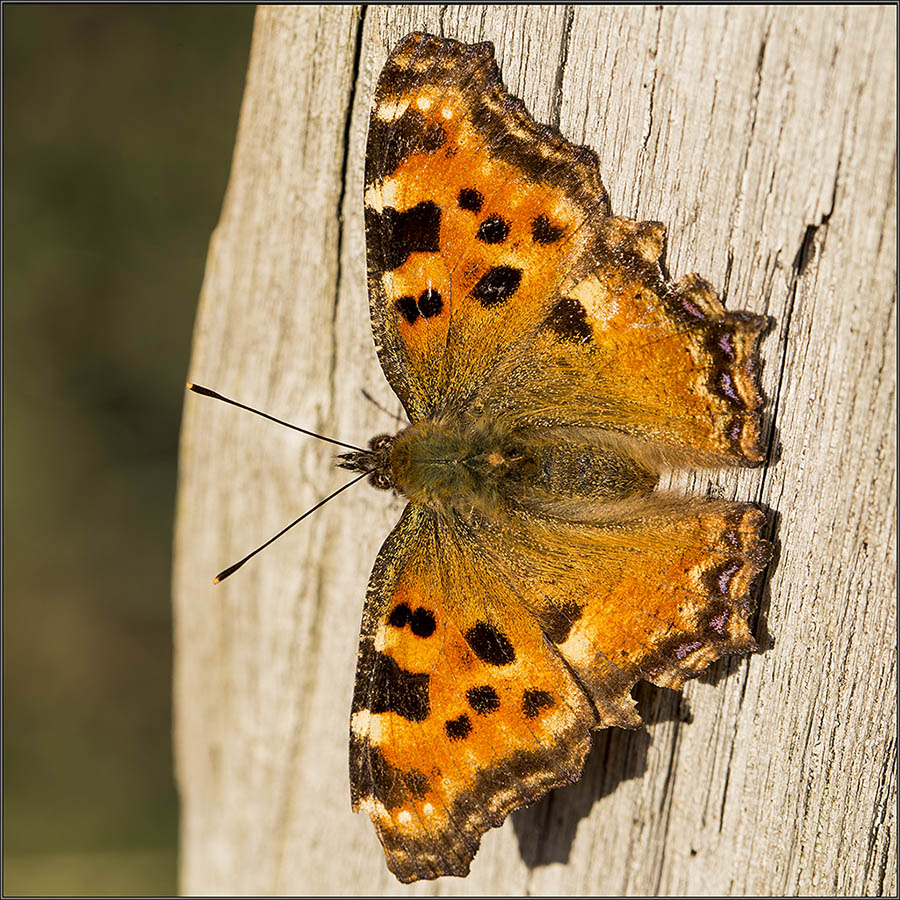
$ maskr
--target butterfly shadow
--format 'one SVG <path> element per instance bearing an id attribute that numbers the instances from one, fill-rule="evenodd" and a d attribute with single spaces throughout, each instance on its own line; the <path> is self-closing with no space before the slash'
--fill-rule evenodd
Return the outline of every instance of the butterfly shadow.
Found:
<path id="1" fill-rule="evenodd" d="M 647 769 L 647 754 L 652 738 L 647 729 L 629 730 L 609 728 L 595 734 L 593 747 L 587 759 L 582 779 L 575 785 L 551 792 L 532 806 L 515 811 L 511 817 L 522 859 L 530 869 L 568 860 L 578 823 L 589 814 L 595 802 L 613 792 L 621 782 L 642 776 Z M 692 718 L 687 700 L 679 693 L 640 682 L 634 692 L 642 718 L 647 725 L 665 721 L 690 722 Z"/>

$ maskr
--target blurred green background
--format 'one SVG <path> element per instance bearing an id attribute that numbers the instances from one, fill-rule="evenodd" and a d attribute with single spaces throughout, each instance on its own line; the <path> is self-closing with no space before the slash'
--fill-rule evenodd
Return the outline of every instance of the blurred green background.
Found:
<path id="1" fill-rule="evenodd" d="M 4 711 L 4 894 L 150 894 L 176 891 L 177 799 L 172 776 L 170 559 L 178 434 L 193 321 L 208 243 L 224 197 L 247 62 L 254 9 L 248 6 L 3 6 L 4 193 Z"/>

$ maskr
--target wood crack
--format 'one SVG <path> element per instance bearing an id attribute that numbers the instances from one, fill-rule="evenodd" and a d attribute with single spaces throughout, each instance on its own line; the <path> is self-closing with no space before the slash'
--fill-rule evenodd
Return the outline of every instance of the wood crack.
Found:
<path id="1" fill-rule="evenodd" d="M 673 796 L 673 784 L 675 776 L 675 766 L 677 758 L 681 723 L 677 718 L 673 723 L 673 730 L 671 742 L 671 749 L 667 765 L 659 811 L 665 818 L 661 831 L 660 848 L 660 854 L 657 864 L 657 869 L 653 894 L 658 896 L 661 892 L 661 886 L 665 870 L 666 849 L 668 842 Z"/>
<path id="2" fill-rule="evenodd" d="M 332 306 L 331 341 L 332 345 L 327 383 L 328 383 L 329 409 L 334 410 L 336 389 L 335 376 L 338 354 L 337 349 L 337 315 L 344 278 L 343 253 L 345 224 L 343 211 L 349 178 L 348 170 L 351 139 L 351 131 L 358 83 L 360 78 L 362 47 L 362 39 L 367 11 L 367 7 L 363 5 L 360 10 L 356 26 L 354 53 L 351 70 L 351 83 L 347 99 L 342 144 L 342 156 L 340 170 L 340 183 L 336 205 L 336 214 L 338 225 L 336 255 L 337 269 Z"/>
<path id="3" fill-rule="evenodd" d="M 747 137 L 743 150 L 739 167 L 740 175 L 740 187 L 736 194 L 735 200 L 731 208 L 729 219 L 729 233 L 733 235 L 738 212 L 744 201 L 745 187 L 748 174 L 748 163 L 757 123 L 759 97 L 762 89 L 762 73 L 771 27 L 771 20 L 766 25 L 766 29 L 760 44 L 754 69 L 754 78 L 752 94 L 750 101 L 749 122 L 747 129 Z M 723 306 L 727 295 L 727 280 L 722 295 Z M 768 189 L 771 193 L 771 182 Z"/>
<path id="4" fill-rule="evenodd" d="M 560 125 L 563 88 L 563 81 L 568 60 L 571 32 L 574 16 L 574 7 L 566 6 L 560 50 L 551 104 L 550 119 L 552 125 L 558 130 Z"/>
<path id="5" fill-rule="evenodd" d="M 722 305 L 727 307 L 727 299 L 730 282 L 733 269 L 734 257 L 733 251 L 730 248 L 727 252 L 726 264 L 726 268 L 723 280 L 723 285 L 721 293 L 721 299 Z"/>
<path id="6" fill-rule="evenodd" d="M 663 9 L 660 6 L 657 10 L 657 26 L 655 38 L 655 42 L 652 54 L 654 62 L 653 74 L 649 92 L 648 109 L 648 119 L 642 143 L 641 154 L 646 153 L 649 140 L 652 133 L 655 96 L 655 91 L 657 83 L 659 42 L 662 22 Z"/>
<path id="7" fill-rule="evenodd" d="M 757 494 L 757 499 L 761 500 L 769 470 L 774 460 L 776 448 L 776 423 L 778 416 L 787 361 L 789 340 L 793 315 L 797 300 L 798 287 L 815 255 L 816 239 L 821 231 L 821 243 L 823 247 L 828 225 L 835 209 L 840 172 L 840 156 L 835 172 L 829 209 L 821 217 L 818 223 L 808 224 L 805 228 L 791 267 L 791 275 L 788 291 L 787 307 L 783 317 L 784 324 L 778 374 L 772 405 L 764 467 Z"/>
<path id="8" fill-rule="evenodd" d="M 879 788 L 885 800 L 876 808 L 876 819 L 870 832 L 864 874 L 864 881 L 868 883 L 875 859 L 879 835 L 885 825 L 888 812 L 891 789 L 891 781 L 896 767 L 895 752 L 896 743 L 892 738 L 885 754 L 879 780 Z M 887 869 L 887 858 L 889 849 L 891 845 L 891 830 L 888 825 L 888 833 L 882 843 L 881 852 L 878 857 L 875 895 L 883 896 Z"/>

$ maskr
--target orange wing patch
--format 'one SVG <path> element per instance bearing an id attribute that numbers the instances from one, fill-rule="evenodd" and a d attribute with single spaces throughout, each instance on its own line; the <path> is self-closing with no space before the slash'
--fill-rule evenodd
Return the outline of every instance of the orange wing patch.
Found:
<path id="1" fill-rule="evenodd" d="M 656 265 L 650 268 L 607 264 L 566 293 L 583 308 L 597 358 L 591 371 L 606 393 L 618 399 L 620 413 L 613 417 L 612 425 L 663 446 L 693 452 L 693 463 L 754 463 L 762 460 L 759 411 L 763 401 L 756 384 L 757 343 L 768 321 L 763 317 L 741 312 L 726 313 L 709 284 L 697 276 L 687 276 L 671 288 L 663 282 Z"/>
<path id="2" fill-rule="evenodd" d="M 607 430 L 616 436 L 621 446 L 647 460 L 653 468 L 676 465 L 711 466 L 754 464 L 764 459 L 760 429 L 762 397 L 757 386 L 758 341 L 768 319 L 744 312 L 725 312 L 709 285 L 697 276 L 687 276 L 671 287 L 662 280 L 657 267 L 639 266 L 633 254 L 615 264 L 605 261 L 589 276 L 557 296 L 542 326 L 523 350 L 497 366 L 497 378 L 485 389 L 485 404 L 497 414 L 508 413 L 519 426 L 575 424 Z M 524 357 L 528 362 L 523 366 L 516 361 Z"/>
<path id="3" fill-rule="evenodd" d="M 586 564 L 574 573 L 555 573 L 547 564 L 545 555 L 529 551 L 526 540 L 514 544 L 526 565 L 547 573 L 544 584 L 538 576 L 536 592 L 526 601 L 543 622 L 557 623 L 551 639 L 593 698 L 603 725 L 636 725 L 629 691 L 640 678 L 661 686 L 677 688 L 725 654 L 751 652 L 756 646 L 746 621 L 753 607 L 749 591 L 770 557 L 771 546 L 760 536 L 764 521 L 761 511 L 748 505 L 652 495 L 628 500 L 609 512 L 609 523 L 526 525 L 524 534 L 543 533 L 542 547 L 564 546 Z"/>

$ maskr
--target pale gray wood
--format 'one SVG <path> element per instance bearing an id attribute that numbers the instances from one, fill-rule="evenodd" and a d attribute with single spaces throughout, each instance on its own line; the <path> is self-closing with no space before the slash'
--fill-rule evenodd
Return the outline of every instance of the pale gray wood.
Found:
<path id="1" fill-rule="evenodd" d="M 360 609 L 371 564 L 401 505 L 363 485 L 339 497 L 218 588 L 210 577 L 342 483 L 329 447 L 193 394 L 185 406 L 175 553 L 177 775 L 182 798 L 182 889 L 187 893 L 892 894 L 896 881 L 896 555 L 896 289 L 895 8 L 645 7 L 407 7 L 259 8 L 230 185 L 210 251 L 197 322 L 190 377 L 276 415 L 356 444 L 396 424 L 359 393 L 364 386 L 391 410 L 399 409 L 375 358 L 367 312 L 361 196 L 366 121 L 376 76 L 391 46 L 413 28 L 494 44 L 505 80 L 540 120 L 558 122 L 566 137 L 597 149 L 615 212 L 668 224 L 667 264 L 674 277 L 697 270 L 720 288 L 728 306 L 769 314 L 775 322 L 763 345 L 763 381 L 781 453 L 774 465 L 738 473 L 700 474 L 678 480 L 687 489 L 760 501 L 777 512 L 780 553 L 763 597 L 758 633 L 764 652 L 719 665 L 682 692 L 637 689 L 647 731 L 601 733 L 581 783 L 553 794 L 486 836 L 469 877 L 403 887 L 387 872 L 371 824 L 348 810 L 347 737 Z"/>

